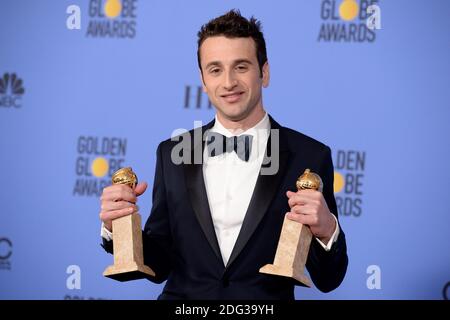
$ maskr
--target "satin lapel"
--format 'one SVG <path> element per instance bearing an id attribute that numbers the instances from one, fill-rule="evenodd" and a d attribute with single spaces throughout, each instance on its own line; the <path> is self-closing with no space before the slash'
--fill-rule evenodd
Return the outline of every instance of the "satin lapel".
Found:
<path id="1" fill-rule="evenodd" d="M 271 123 L 271 129 L 279 129 L 279 168 L 276 174 L 270 175 L 262 175 L 260 174 L 257 180 L 253 194 L 240 231 L 226 268 L 230 266 L 240 253 L 245 246 L 266 213 L 278 189 L 280 182 L 284 175 L 289 155 L 288 147 L 283 135 L 283 130 L 279 124 L 277 123 L 270 117 Z M 272 140 L 272 133 L 271 133 L 268 140 L 267 147 L 270 151 Z"/>
<path id="2" fill-rule="evenodd" d="M 204 143 L 203 138 L 200 142 L 192 137 L 191 146 L 192 144 L 191 153 L 191 158 L 192 164 L 183 164 L 187 188 L 188 195 L 190 199 L 192 207 L 199 223 L 209 243 L 217 257 L 222 261 L 223 261 L 220 250 L 213 223 L 207 196 L 202 169 L 203 167 L 202 163 L 194 163 L 194 154 L 200 155 L 203 163 L 203 153 Z M 204 132 L 212 127 L 215 121 L 213 121 L 203 127 L 195 129 L 194 137 L 200 137 L 199 132 L 195 130 L 200 130 L 202 137 Z"/>

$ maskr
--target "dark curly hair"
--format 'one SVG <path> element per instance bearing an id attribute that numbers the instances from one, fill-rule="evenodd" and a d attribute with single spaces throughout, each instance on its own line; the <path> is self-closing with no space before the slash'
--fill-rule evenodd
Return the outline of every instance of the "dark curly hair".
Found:
<path id="1" fill-rule="evenodd" d="M 198 33 L 198 41 L 197 56 L 199 69 L 202 73 L 200 58 L 200 48 L 203 42 L 209 37 L 220 36 L 224 36 L 228 38 L 243 38 L 250 37 L 255 41 L 257 58 L 261 75 L 262 77 L 262 68 L 267 60 L 266 44 L 261 28 L 261 23 L 252 17 L 248 20 L 240 14 L 239 10 L 233 9 L 223 15 L 213 19 L 203 25 Z"/>

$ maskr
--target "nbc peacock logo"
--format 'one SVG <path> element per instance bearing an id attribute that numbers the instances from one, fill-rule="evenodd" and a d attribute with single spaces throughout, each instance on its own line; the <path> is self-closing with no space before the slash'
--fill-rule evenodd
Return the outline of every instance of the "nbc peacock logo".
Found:
<path id="1" fill-rule="evenodd" d="M 137 4 L 137 0 L 89 0 L 89 4 L 88 13 L 90 18 L 86 33 L 86 37 L 101 38 L 134 38 L 136 34 Z"/>
<path id="2" fill-rule="evenodd" d="M 14 73 L 4 73 L 3 77 L 0 80 L 0 107 L 11 108 L 9 107 L 20 108 L 22 105 L 22 97 L 25 92 L 23 85 L 23 81 Z"/>
<path id="3" fill-rule="evenodd" d="M 361 43 L 366 42 L 373 43 L 376 39 L 376 33 L 374 28 L 367 26 L 373 23 L 376 18 L 379 26 L 380 13 L 378 4 L 378 0 L 348 0 L 321 0 L 320 16 L 322 21 L 318 36 L 318 42 L 346 42 Z"/>

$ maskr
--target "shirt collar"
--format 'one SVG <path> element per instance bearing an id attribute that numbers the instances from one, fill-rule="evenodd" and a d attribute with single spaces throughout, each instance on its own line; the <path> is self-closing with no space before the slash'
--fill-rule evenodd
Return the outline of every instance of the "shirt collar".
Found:
<path id="1" fill-rule="evenodd" d="M 248 163 L 250 163 L 256 160 L 261 160 L 264 155 L 271 127 L 269 116 L 266 112 L 263 118 L 254 126 L 250 128 L 243 132 L 233 133 L 227 129 L 221 124 L 216 115 L 215 118 L 215 122 L 211 130 L 213 132 L 219 133 L 227 137 L 230 137 L 236 135 L 248 134 L 253 136 L 252 143 L 252 149 Z"/>
<path id="2" fill-rule="evenodd" d="M 255 139 L 256 137 L 262 133 L 267 134 L 269 134 L 268 133 L 270 129 L 270 121 L 267 112 L 266 112 L 263 118 L 254 126 L 245 131 L 237 133 L 239 134 L 233 133 L 223 126 L 218 119 L 217 114 L 215 117 L 215 122 L 212 128 L 211 127 L 211 131 L 219 133 L 227 137 L 230 137 L 235 135 L 248 134 L 253 135 Z"/>

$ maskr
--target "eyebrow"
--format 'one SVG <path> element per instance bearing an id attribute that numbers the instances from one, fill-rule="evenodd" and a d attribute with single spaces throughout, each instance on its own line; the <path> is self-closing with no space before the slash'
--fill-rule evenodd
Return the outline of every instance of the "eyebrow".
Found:
<path id="1" fill-rule="evenodd" d="M 239 59 L 235 61 L 234 62 L 235 65 L 239 64 L 244 63 L 252 65 L 252 62 L 250 60 L 246 59 Z"/>
<path id="2" fill-rule="evenodd" d="M 233 65 L 237 65 L 242 63 L 246 63 L 250 65 L 252 65 L 252 62 L 250 60 L 246 59 L 236 59 L 238 60 L 233 61 Z M 211 61 L 213 62 L 209 62 L 205 67 L 205 69 L 207 69 L 212 66 L 220 66 L 223 64 L 219 61 Z"/>

